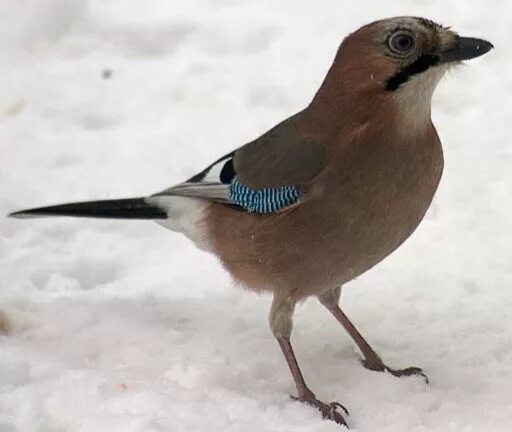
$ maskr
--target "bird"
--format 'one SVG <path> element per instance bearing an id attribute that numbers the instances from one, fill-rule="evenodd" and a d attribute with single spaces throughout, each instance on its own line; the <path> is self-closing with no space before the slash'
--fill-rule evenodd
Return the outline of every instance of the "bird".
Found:
<path id="1" fill-rule="evenodd" d="M 362 364 L 369 370 L 387 372 L 395 376 L 427 375 L 418 367 L 398 369 L 387 366 L 341 309 L 339 304 L 342 287 L 380 262 L 399 247 L 417 228 L 432 201 L 443 171 L 443 154 L 441 142 L 431 119 L 431 101 L 436 85 L 449 69 L 463 61 L 484 55 L 495 47 L 486 40 L 460 36 L 449 28 L 422 17 L 402 16 L 373 21 L 344 38 L 320 87 L 306 107 L 278 124 L 263 135 L 220 158 L 188 180 L 146 197 L 81 202 L 29 209 L 11 213 L 10 217 L 64 216 L 152 220 L 173 231 L 183 233 L 200 248 L 216 255 L 224 267 L 241 286 L 260 293 L 267 292 L 273 295 L 269 315 L 270 328 L 288 364 L 298 394 L 292 398 L 318 409 L 324 418 L 346 427 L 348 412 L 339 402 L 322 402 L 306 383 L 291 343 L 294 308 L 307 297 L 315 297 L 349 334 L 362 353 Z"/>

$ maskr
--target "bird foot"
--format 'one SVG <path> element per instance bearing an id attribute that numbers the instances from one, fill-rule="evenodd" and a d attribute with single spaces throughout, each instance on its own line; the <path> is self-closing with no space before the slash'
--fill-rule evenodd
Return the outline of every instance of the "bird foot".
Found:
<path id="1" fill-rule="evenodd" d="M 427 376 L 421 368 L 415 367 L 410 367 L 402 369 L 394 369 L 387 366 L 381 361 L 371 361 L 364 359 L 360 361 L 364 367 L 370 370 L 374 371 L 383 372 L 387 372 L 396 377 L 413 376 L 420 376 L 424 379 L 426 384 L 428 384 L 429 380 Z"/>
<path id="2" fill-rule="evenodd" d="M 323 418 L 329 420 L 333 421 L 338 424 L 349 428 L 343 416 L 338 412 L 338 408 L 342 410 L 346 415 L 350 415 L 348 411 L 343 405 L 338 402 L 332 402 L 327 404 L 319 400 L 313 395 L 308 395 L 304 397 L 291 396 L 292 399 L 300 402 L 305 403 L 319 410 L 322 414 Z"/>

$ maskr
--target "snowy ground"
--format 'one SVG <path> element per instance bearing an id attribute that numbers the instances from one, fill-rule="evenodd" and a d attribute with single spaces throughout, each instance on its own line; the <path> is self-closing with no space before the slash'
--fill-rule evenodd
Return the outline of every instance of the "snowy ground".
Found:
<path id="1" fill-rule="evenodd" d="M 512 242 L 512 169 L 512 79 L 511 6 L 510 1 L 349 1 L 121 0 L 3 0 L 0 7 L 0 214 L 26 207 L 78 200 L 144 195 L 166 187 L 193 174 L 220 155 L 253 138 L 306 104 L 324 76 L 342 36 L 373 19 L 402 14 L 422 15 L 449 24 L 462 34 L 489 38 L 497 50 L 448 76 L 436 94 L 433 115 L 445 147 L 446 172 L 429 216 L 407 244 L 378 267 L 346 287 L 342 300 L 345 309 L 391 365 L 424 367 L 432 382 L 427 387 L 419 378 L 398 379 L 364 370 L 348 337 L 314 301 L 307 301 L 297 312 L 293 339 L 308 383 L 322 399 L 342 401 L 351 411 L 350 425 L 359 432 L 508 432 L 512 423 Z M 0 338 L 0 432 L 338 431 L 338 425 L 320 420 L 318 413 L 287 398 L 295 389 L 285 364 L 267 326 L 268 297 L 257 297 L 234 286 L 215 259 L 194 248 L 188 241 L 149 222 L 116 222 L 85 220 L 0 220 L 0 299 L 12 333 Z"/>

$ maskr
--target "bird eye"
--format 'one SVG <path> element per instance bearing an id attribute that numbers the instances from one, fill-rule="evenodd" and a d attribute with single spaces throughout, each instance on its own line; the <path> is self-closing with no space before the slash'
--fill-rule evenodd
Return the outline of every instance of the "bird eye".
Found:
<path id="1" fill-rule="evenodd" d="M 394 53 L 402 54 L 406 53 L 411 50 L 414 45 L 414 39 L 409 33 L 396 33 L 391 36 L 388 42 L 389 47 Z"/>

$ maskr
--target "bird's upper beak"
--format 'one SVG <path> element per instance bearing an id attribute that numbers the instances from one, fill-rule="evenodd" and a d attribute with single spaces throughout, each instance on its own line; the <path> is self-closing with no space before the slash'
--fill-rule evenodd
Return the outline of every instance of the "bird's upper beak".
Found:
<path id="1" fill-rule="evenodd" d="M 494 48 L 493 44 L 487 41 L 481 39 L 466 37 L 457 37 L 456 45 L 449 48 L 438 53 L 440 63 L 444 63 L 467 60 L 481 56 L 485 54 Z"/>

